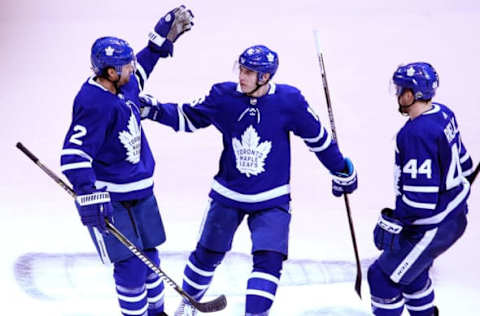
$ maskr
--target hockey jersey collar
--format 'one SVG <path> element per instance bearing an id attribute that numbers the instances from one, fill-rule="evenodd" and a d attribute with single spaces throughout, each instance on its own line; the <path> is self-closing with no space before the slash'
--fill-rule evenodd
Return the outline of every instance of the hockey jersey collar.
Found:
<path id="1" fill-rule="evenodd" d="M 267 95 L 271 95 L 275 94 L 276 88 L 276 84 L 273 82 L 269 82 L 269 90 L 267 94 Z M 237 85 L 236 91 L 243 94 L 243 90 L 242 92 L 241 87 L 239 83 Z"/>
<path id="2" fill-rule="evenodd" d="M 100 84 L 98 83 L 94 80 L 95 76 L 96 75 L 92 75 L 88 80 L 88 82 L 89 84 L 100 88 L 105 91 L 110 92 Z"/>
<path id="3" fill-rule="evenodd" d="M 436 113 L 440 111 L 440 106 L 436 104 L 433 104 L 432 109 L 429 110 L 421 114 L 424 115 L 432 114 Z"/>

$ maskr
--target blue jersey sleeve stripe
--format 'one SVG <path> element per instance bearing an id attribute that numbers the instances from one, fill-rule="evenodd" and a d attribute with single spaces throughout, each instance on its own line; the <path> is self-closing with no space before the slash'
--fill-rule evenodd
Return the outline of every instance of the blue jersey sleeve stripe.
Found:
<path id="1" fill-rule="evenodd" d="M 303 139 L 305 142 L 314 143 L 319 141 L 323 136 L 325 132 L 325 128 L 324 130 L 323 126 L 320 126 L 320 128 L 319 135 L 313 138 L 303 138 Z"/>
<path id="2" fill-rule="evenodd" d="M 437 186 L 414 186 L 404 185 L 403 187 L 403 191 L 415 192 L 426 193 L 438 193 L 439 191 L 439 187 Z"/>
<path id="3" fill-rule="evenodd" d="M 79 162 L 75 163 L 65 164 L 61 166 L 61 171 L 64 172 L 68 170 L 78 169 L 87 168 L 92 168 L 92 166 L 91 162 Z"/>
<path id="4" fill-rule="evenodd" d="M 402 201 L 407 205 L 414 208 L 426 209 L 433 210 L 436 208 L 436 204 L 434 203 L 425 203 L 413 201 L 407 198 L 405 194 L 403 195 L 402 196 Z"/>
<path id="5" fill-rule="evenodd" d="M 93 160 L 90 155 L 79 149 L 74 149 L 68 148 L 62 150 L 61 155 L 64 156 L 70 155 L 79 156 L 86 159 L 90 162 L 94 161 Z"/>
<path id="6" fill-rule="evenodd" d="M 177 108 L 178 110 L 179 120 L 182 120 L 183 117 L 183 126 L 185 126 L 185 121 L 189 130 L 187 130 L 184 129 L 183 131 L 189 131 L 193 132 L 197 130 L 197 129 L 194 125 L 190 120 L 183 110 L 181 105 L 180 104 Z"/>
<path id="7" fill-rule="evenodd" d="M 332 141 L 332 137 L 331 137 L 330 133 L 327 132 L 327 136 L 325 140 L 321 146 L 319 147 L 310 147 L 310 151 L 315 152 L 319 152 L 323 151 L 328 148 Z"/>

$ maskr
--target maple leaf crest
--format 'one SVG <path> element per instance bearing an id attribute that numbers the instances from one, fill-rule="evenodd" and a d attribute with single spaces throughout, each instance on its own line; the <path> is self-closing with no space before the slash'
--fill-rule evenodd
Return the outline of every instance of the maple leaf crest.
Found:
<path id="1" fill-rule="evenodd" d="M 241 138 L 241 143 L 237 138 L 233 138 L 232 144 L 236 158 L 236 166 L 239 171 L 249 177 L 252 175 L 257 175 L 265 171 L 265 160 L 271 149 L 272 145 L 271 141 L 265 141 L 261 143 L 257 132 L 251 124 L 244 132 Z"/>
<path id="2" fill-rule="evenodd" d="M 127 156 L 126 160 L 134 165 L 140 161 L 141 139 L 141 128 L 137 122 L 137 121 L 132 111 L 128 124 L 128 130 L 126 130 L 119 132 L 119 139 L 125 148 L 127 152 Z"/>

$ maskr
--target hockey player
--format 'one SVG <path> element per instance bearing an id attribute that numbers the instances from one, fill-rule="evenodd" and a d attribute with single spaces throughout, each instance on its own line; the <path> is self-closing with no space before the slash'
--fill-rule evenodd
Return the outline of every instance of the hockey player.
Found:
<path id="1" fill-rule="evenodd" d="M 396 136 L 395 163 L 395 186 L 396 200 L 395 209 L 383 209 L 374 232 L 375 247 L 383 251 L 379 258 L 368 268 L 368 281 L 370 286 L 372 310 L 375 315 L 401 315 L 405 305 L 410 314 L 415 316 L 438 315 L 438 310 L 434 305 L 434 294 L 432 282 L 429 276 L 429 270 L 434 260 L 456 242 L 461 236 L 466 228 L 467 200 L 470 191 L 469 178 L 473 172 L 472 161 L 462 142 L 457 121 L 454 114 L 447 106 L 432 101 L 439 83 L 438 75 L 431 64 L 420 62 L 400 66 L 393 74 L 393 83 L 395 87 L 400 112 L 410 118 Z"/>
<path id="2" fill-rule="evenodd" d="M 357 188 L 356 172 L 351 161 L 341 154 L 329 131 L 323 126 L 298 89 L 288 85 L 276 84 L 271 81 L 278 68 L 278 54 L 264 46 L 258 45 L 246 49 L 239 57 L 239 83 L 229 82 L 214 84 L 207 97 L 192 104 L 158 103 L 154 98 L 146 96 L 143 100 L 142 116 L 170 126 L 177 131 L 191 132 L 213 124 L 222 134 L 224 147 L 220 159 L 220 170 L 214 178 L 210 193 L 209 209 L 203 224 L 201 235 L 195 250 L 191 253 L 184 271 L 183 289 L 195 298 L 200 299 L 208 289 L 216 268 L 230 249 L 235 232 L 242 221 L 246 216 L 251 234 L 252 244 L 253 268 L 247 283 L 246 298 L 246 315 L 267 315 L 274 300 L 281 273 L 283 261 L 287 259 L 289 226 L 291 216 L 289 204 L 290 198 L 290 131 L 302 138 L 310 149 L 333 175 L 333 193 L 337 196 L 351 192 Z M 182 302 L 174 315 L 195 315 L 196 311 L 186 302 Z"/>
<path id="3" fill-rule="evenodd" d="M 148 46 L 135 55 L 128 43 L 116 37 L 103 37 L 96 40 L 91 48 L 91 62 L 94 73 L 82 86 L 74 101 L 72 122 L 66 135 L 61 156 L 61 170 L 73 185 L 76 195 L 76 205 L 83 224 L 87 226 L 102 262 L 113 262 L 113 275 L 122 315 L 164 316 L 164 283 L 106 229 L 105 218 L 110 221 L 152 261 L 159 265 L 160 261 L 156 247 L 165 241 L 165 232 L 153 191 L 154 160 L 144 133 L 141 127 L 138 95 L 158 60 L 173 55 L 173 42 L 193 25 L 191 11 L 182 6 L 169 12 L 159 20 L 149 38 Z"/>

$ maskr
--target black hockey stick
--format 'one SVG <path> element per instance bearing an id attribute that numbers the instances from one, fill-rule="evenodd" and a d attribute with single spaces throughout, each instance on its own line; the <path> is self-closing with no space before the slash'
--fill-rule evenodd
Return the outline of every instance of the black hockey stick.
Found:
<path id="1" fill-rule="evenodd" d="M 180 287 L 167 275 L 159 268 L 147 257 L 131 242 L 111 223 L 105 219 L 107 228 L 112 235 L 114 236 L 155 273 L 185 299 L 189 301 L 191 305 L 201 312 L 204 313 L 214 312 L 222 310 L 227 306 L 226 296 L 222 295 L 211 301 L 200 303 L 193 298 Z M 46 173 L 69 194 L 75 199 L 76 195 L 72 188 L 67 184 L 48 168 L 40 162 L 38 158 L 24 146 L 19 142 L 15 145 L 21 151 Z"/>
<path id="2" fill-rule="evenodd" d="M 316 31 L 314 33 L 319 64 L 321 72 L 323 86 L 325 94 L 328 113 L 332 132 L 332 138 L 338 143 L 332 107 L 331 104 L 330 96 L 322 53 L 320 48 L 318 35 Z M 354 250 L 357 271 L 355 285 L 355 290 L 361 299 L 361 290 L 362 274 L 356 239 L 356 237 L 352 220 L 348 195 L 345 193 L 343 194 L 345 203 L 349 226 Z"/>

